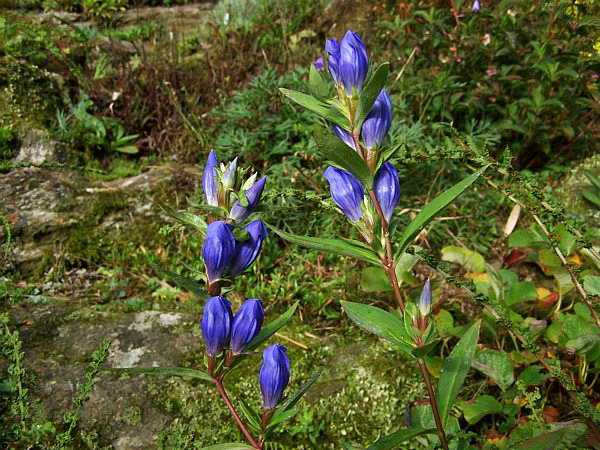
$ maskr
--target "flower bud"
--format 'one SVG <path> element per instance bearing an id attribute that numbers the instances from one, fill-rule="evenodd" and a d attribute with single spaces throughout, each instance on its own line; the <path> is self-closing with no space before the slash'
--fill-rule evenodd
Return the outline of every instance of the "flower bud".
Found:
<path id="1" fill-rule="evenodd" d="M 391 163 L 387 162 L 381 166 L 376 175 L 373 188 L 377 199 L 380 205 L 386 220 L 389 223 L 392 217 L 393 212 L 399 201 L 400 195 L 400 186 L 398 173 L 394 166 Z"/>
<path id="2" fill-rule="evenodd" d="M 370 149 L 381 144 L 385 138 L 391 126 L 392 116 L 392 109 L 391 98 L 385 89 L 382 89 L 379 94 L 363 123 L 361 131 L 361 136 L 366 147 Z"/>
<path id="3" fill-rule="evenodd" d="M 425 317 L 429 315 L 431 311 L 432 295 L 431 288 L 430 279 L 428 278 L 425 283 L 422 291 L 420 297 L 418 307 L 422 317 Z"/>
<path id="4" fill-rule="evenodd" d="M 317 71 L 321 72 L 324 68 L 324 61 L 322 56 L 319 56 L 313 63 L 313 65 Z"/>
<path id="5" fill-rule="evenodd" d="M 266 176 L 257 181 L 248 189 L 244 192 L 247 202 L 247 206 L 242 205 L 241 201 L 236 201 L 232 207 L 229 216 L 232 219 L 236 221 L 242 221 L 248 217 L 256 207 L 260 200 L 267 178 Z"/>
<path id="6" fill-rule="evenodd" d="M 257 258 L 261 250 L 263 242 L 266 237 L 268 232 L 262 221 L 256 220 L 249 223 L 245 228 L 248 235 L 247 239 L 243 241 L 236 241 L 235 253 L 229 269 L 229 273 L 231 276 L 235 276 L 241 273 L 249 267 Z"/>
<path id="7" fill-rule="evenodd" d="M 220 296 L 216 296 L 208 299 L 205 304 L 203 311 L 203 315 L 201 323 L 201 330 L 206 346 L 206 351 L 209 356 L 214 357 L 228 346 L 231 333 L 231 324 L 232 320 L 231 303 L 224 297 Z"/>
<path id="8" fill-rule="evenodd" d="M 236 313 L 233 319 L 231 338 L 231 348 L 234 354 L 238 354 L 243 352 L 245 348 L 260 331 L 264 318 L 264 313 L 261 301 L 257 299 L 249 299 L 244 302 Z"/>
<path id="9" fill-rule="evenodd" d="M 263 353 L 263 363 L 260 369 L 259 376 L 259 381 L 263 402 L 264 409 L 273 409 L 281 399 L 290 377 L 290 362 L 288 357 L 286 348 L 280 344 L 275 344 L 266 348 Z"/>
<path id="10" fill-rule="evenodd" d="M 356 148 L 354 140 L 351 134 L 350 133 L 339 126 L 334 124 L 331 128 L 334 134 L 347 145 L 356 151 Z"/>
<path id="11" fill-rule="evenodd" d="M 481 5 L 479 0 L 474 0 L 472 4 L 472 12 L 474 13 L 478 13 L 480 10 Z"/>
<path id="12" fill-rule="evenodd" d="M 340 49 L 338 42 L 334 39 L 327 39 L 325 46 L 325 50 L 328 55 L 328 69 L 335 83 L 338 84 L 340 83 L 339 71 L 339 67 Z"/>
<path id="13" fill-rule="evenodd" d="M 348 30 L 340 43 L 339 50 L 338 75 L 342 84 L 343 84 L 347 95 L 351 95 L 353 88 L 359 91 L 362 89 L 368 70 L 368 60 L 366 48 L 358 34 Z"/>
<path id="14" fill-rule="evenodd" d="M 362 216 L 362 206 L 364 198 L 364 190 L 362 185 L 356 177 L 350 173 L 344 170 L 329 166 L 323 174 L 328 181 L 330 186 L 330 191 L 332 198 L 336 204 L 349 219 L 354 222 L 358 221 Z"/>
<path id="15" fill-rule="evenodd" d="M 203 244 L 202 253 L 205 265 L 209 283 L 214 281 L 220 279 L 230 263 L 235 253 L 235 239 L 229 225 L 222 221 L 215 221 L 208 225 L 205 239 Z"/>
<path id="16" fill-rule="evenodd" d="M 218 190 L 217 169 L 218 162 L 215 151 L 211 150 L 209 154 L 202 178 L 202 186 L 208 204 L 215 207 L 219 206 L 218 199 Z"/>
<path id="17" fill-rule="evenodd" d="M 222 179 L 221 178 L 222 185 L 225 190 L 234 188 L 236 182 L 237 170 L 237 156 L 234 160 L 229 163 L 227 167 L 223 172 Z"/>

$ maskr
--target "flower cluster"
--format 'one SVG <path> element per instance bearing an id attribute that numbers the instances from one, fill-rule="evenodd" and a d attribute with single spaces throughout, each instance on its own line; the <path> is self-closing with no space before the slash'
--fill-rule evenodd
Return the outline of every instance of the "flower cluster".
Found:
<path id="1" fill-rule="evenodd" d="M 252 341 L 258 336 L 264 321 L 263 303 L 258 299 L 246 299 L 234 315 L 229 300 L 221 294 L 222 281 L 227 278 L 231 280 L 246 270 L 258 257 L 267 234 L 267 229 L 261 220 L 254 220 L 246 224 L 242 224 L 257 208 L 267 177 L 258 178 L 255 173 L 243 183 L 239 182 L 240 176 L 236 158 L 228 164 L 219 164 L 215 152 L 211 151 L 203 174 L 202 185 L 208 205 L 219 209 L 225 217 L 211 222 L 207 227 L 202 249 L 202 254 L 206 270 L 207 284 L 210 297 L 206 301 L 200 326 L 206 346 L 209 374 L 221 383 L 225 371 L 232 367 L 236 359 L 247 355 L 254 347 L 248 348 Z M 280 402 L 290 377 L 290 363 L 285 346 L 274 344 L 265 349 L 259 375 L 259 382 L 266 416 Z"/>
<path id="2" fill-rule="evenodd" d="M 201 325 L 201 330 L 206 346 L 206 350 L 209 360 L 209 372 L 215 376 L 217 358 L 225 352 L 224 359 L 225 366 L 231 366 L 234 359 L 245 351 L 248 345 L 259 334 L 264 318 L 264 313 L 262 302 L 257 299 L 247 299 L 234 315 L 231 309 L 231 304 L 224 296 L 215 296 L 208 299 L 205 305 Z M 259 380 L 264 409 L 269 410 L 275 407 L 281 399 L 290 377 L 290 364 L 286 348 L 277 343 L 266 348 L 263 353 L 263 361 L 259 374 Z"/>
<path id="3" fill-rule="evenodd" d="M 324 175 L 328 182 L 333 200 L 340 209 L 359 229 L 364 237 L 370 244 L 374 238 L 372 230 L 375 215 L 380 215 L 385 222 L 384 227 L 389 224 L 400 197 L 400 184 L 397 170 L 390 162 L 380 161 L 380 148 L 384 142 L 391 126 L 392 116 L 392 101 L 386 89 L 382 88 L 363 120 L 359 121 L 357 112 L 361 94 L 369 71 L 369 62 L 366 48 L 358 34 L 349 30 L 339 43 L 334 39 L 327 39 L 325 47 L 328 69 L 337 88 L 338 101 L 350 123 L 350 129 L 345 129 L 335 123 L 331 127 L 333 133 L 350 148 L 357 152 L 374 174 L 372 190 L 372 195 L 366 195 L 364 186 L 355 175 L 346 170 L 330 166 L 325 170 Z M 324 67 L 323 60 L 316 60 L 315 68 Z"/>

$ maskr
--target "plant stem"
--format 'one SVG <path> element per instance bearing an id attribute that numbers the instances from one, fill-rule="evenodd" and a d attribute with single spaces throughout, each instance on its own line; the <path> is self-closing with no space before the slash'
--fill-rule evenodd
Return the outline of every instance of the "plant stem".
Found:
<path id="1" fill-rule="evenodd" d="M 448 444 L 438 406 L 437 400 L 429 372 L 424 361 L 422 359 L 418 359 L 417 361 L 420 369 L 427 388 L 429 397 L 429 401 L 433 414 L 435 421 L 438 434 L 442 447 L 446 450 L 448 450 Z"/>
<path id="2" fill-rule="evenodd" d="M 248 442 L 251 446 L 258 450 L 262 450 L 262 446 L 252 435 L 240 417 L 238 413 L 230 399 L 223 385 L 222 380 L 217 378 L 215 382 L 217 390 L 230 411 L 238 427 Z"/>
<path id="3" fill-rule="evenodd" d="M 404 304 L 402 295 L 396 273 L 395 268 L 393 251 L 391 238 L 389 232 L 389 226 L 374 191 L 370 191 L 370 196 L 379 217 L 381 221 L 385 244 L 385 256 L 382 260 L 383 265 L 394 291 L 395 298 L 401 311 L 404 311 Z"/>

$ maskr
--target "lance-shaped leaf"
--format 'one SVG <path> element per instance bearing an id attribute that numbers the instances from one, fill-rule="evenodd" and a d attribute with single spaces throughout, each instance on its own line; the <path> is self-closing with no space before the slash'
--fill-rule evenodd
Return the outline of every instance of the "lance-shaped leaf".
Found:
<path id="1" fill-rule="evenodd" d="M 415 218 L 405 229 L 398 243 L 399 254 L 403 252 L 413 239 L 432 219 L 476 181 L 486 168 L 487 166 L 482 169 L 472 174 L 439 195 L 424 207 Z"/>
<path id="2" fill-rule="evenodd" d="M 298 306 L 298 302 L 296 302 L 286 311 L 282 314 L 276 319 L 263 326 L 261 330 L 258 335 L 254 337 L 246 347 L 246 351 L 251 351 L 255 349 L 262 343 L 268 339 L 280 329 L 287 324 L 294 314 Z"/>
<path id="3" fill-rule="evenodd" d="M 422 435 L 436 433 L 435 429 L 416 427 L 412 427 L 410 428 L 402 429 L 388 435 L 380 438 L 374 443 L 367 448 L 367 450 L 394 450 L 401 444 Z"/>
<path id="4" fill-rule="evenodd" d="M 349 240 L 343 240 L 323 238 L 303 236 L 291 234 L 277 228 L 271 225 L 267 224 L 270 229 L 283 239 L 287 241 L 304 247 L 318 250 L 334 254 L 353 257 L 375 265 L 380 265 L 381 263 L 379 258 L 375 252 L 365 247 L 362 243 Z"/>
<path id="5" fill-rule="evenodd" d="M 480 325 L 480 321 L 477 321 L 468 329 L 445 360 L 440 377 L 438 387 L 438 403 L 442 420 L 446 423 L 448 418 L 448 414 L 458 395 L 473 361 L 478 341 Z"/>
<path id="6" fill-rule="evenodd" d="M 346 170 L 356 176 L 367 190 L 371 188 L 373 180 L 372 174 L 364 161 L 355 150 L 351 148 L 334 135 L 332 133 L 320 132 L 315 137 L 319 154 L 326 160 L 339 167 Z"/>
<path id="7" fill-rule="evenodd" d="M 412 352 L 413 348 L 410 342 L 410 338 L 406 333 L 403 321 L 397 316 L 380 308 L 369 305 L 351 302 L 347 302 L 341 301 L 342 307 L 351 320 L 360 327 L 376 335 L 385 339 L 412 357 Z"/>
<path id="8" fill-rule="evenodd" d="M 165 269 L 155 264 L 151 265 L 155 271 L 162 277 L 166 279 L 174 284 L 179 288 L 192 293 L 199 297 L 205 297 L 207 293 L 204 285 L 195 280 Z"/>
<path id="9" fill-rule="evenodd" d="M 298 411 L 295 406 L 301 399 L 304 395 L 317 380 L 320 376 L 320 372 L 315 372 L 295 393 L 288 397 L 286 399 L 277 409 L 269 423 L 269 429 L 271 429 L 277 425 L 293 417 Z"/>
<path id="10" fill-rule="evenodd" d="M 183 378 L 199 379 L 205 381 L 213 382 L 212 377 L 207 373 L 203 371 L 189 368 L 171 367 L 151 367 L 147 368 L 107 368 L 106 371 L 135 375 L 139 374 L 155 376 L 180 377 Z"/>
<path id="11" fill-rule="evenodd" d="M 382 88 L 383 89 L 387 80 L 389 71 L 389 63 L 385 62 L 378 66 L 375 70 L 361 93 L 360 98 L 358 112 L 356 119 L 357 128 L 360 129 L 364 120 L 370 111 Z"/>
<path id="12" fill-rule="evenodd" d="M 312 63 L 309 70 L 309 87 L 312 93 L 316 96 L 320 98 L 324 98 L 328 96 L 330 90 L 329 85 L 323 78 L 317 69 L 316 69 Z"/>
<path id="13" fill-rule="evenodd" d="M 310 95 L 300 92 L 283 88 L 279 89 L 284 95 L 300 105 L 313 112 L 328 121 L 337 124 L 345 129 L 349 129 L 350 127 L 348 120 L 337 107 L 333 105 L 320 100 Z"/>

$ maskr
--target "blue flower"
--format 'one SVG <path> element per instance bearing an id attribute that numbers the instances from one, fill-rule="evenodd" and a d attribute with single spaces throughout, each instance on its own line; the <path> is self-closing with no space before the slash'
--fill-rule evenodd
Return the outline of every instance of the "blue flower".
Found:
<path id="1" fill-rule="evenodd" d="M 266 348 L 263 353 L 263 363 L 260 369 L 259 376 L 259 381 L 263 402 L 264 409 L 272 409 L 278 404 L 289 381 L 290 375 L 290 362 L 288 357 L 286 348 L 280 344 L 275 344 Z"/>
<path id="2" fill-rule="evenodd" d="M 205 239 L 203 244 L 202 253 L 205 265 L 209 283 L 221 278 L 223 274 L 230 264 L 232 259 L 235 254 L 235 239 L 229 225 L 222 221 L 215 221 L 208 225 Z"/>
<path id="3" fill-rule="evenodd" d="M 209 154 L 202 178 L 202 183 L 203 189 L 207 202 L 210 206 L 218 206 L 218 194 L 217 171 L 216 169 L 218 162 L 215 151 L 211 150 Z"/>
<path id="4" fill-rule="evenodd" d="M 362 207 L 364 196 L 364 190 L 359 180 L 350 173 L 344 170 L 329 166 L 323 174 L 328 181 L 330 186 L 330 191 L 332 198 L 336 204 L 349 219 L 354 222 L 359 220 L 362 216 Z"/>
<path id="5" fill-rule="evenodd" d="M 249 238 L 243 241 L 236 241 L 235 255 L 234 256 L 229 269 L 229 273 L 231 276 L 235 276 L 241 273 L 249 267 L 257 258 L 261 250 L 263 242 L 266 237 L 268 232 L 262 221 L 256 220 L 249 223 L 245 228 Z"/>
<path id="6" fill-rule="evenodd" d="M 343 84 L 347 94 L 351 96 L 353 88 L 360 92 L 362 88 L 368 72 L 368 60 L 366 48 L 358 34 L 350 30 L 348 30 L 339 45 L 338 75 L 339 81 Z"/>
<path id="7" fill-rule="evenodd" d="M 261 301 L 257 299 L 247 299 L 236 313 L 233 319 L 231 338 L 231 348 L 234 354 L 238 354 L 243 352 L 245 348 L 260 331 L 264 318 L 264 313 Z"/>
<path id="8" fill-rule="evenodd" d="M 400 197 L 400 184 L 397 170 L 391 163 L 387 162 L 381 166 L 376 175 L 373 188 L 384 215 L 388 223 L 390 222 L 393 212 L 399 201 Z"/>
<path id="9" fill-rule="evenodd" d="M 427 316 L 431 311 L 432 296 L 430 279 L 427 279 L 422 290 L 418 306 L 420 312 L 423 317 Z"/>
<path id="10" fill-rule="evenodd" d="M 313 63 L 313 64 L 316 70 L 320 72 L 321 71 L 324 69 L 324 61 L 322 56 L 319 56 Z"/>
<path id="11" fill-rule="evenodd" d="M 248 189 L 244 192 L 247 202 L 247 206 L 243 206 L 240 201 L 236 201 L 232 207 L 229 216 L 232 219 L 236 221 L 242 221 L 249 216 L 259 203 L 267 178 L 266 176 L 257 181 Z"/>
<path id="12" fill-rule="evenodd" d="M 328 55 L 328 69 L 330 73 L 336 84 L 340 83 L 339 70 L 340 48 L 338 42 L 334 39 L 327 39 L 325 46 L 325 50 Z"/>
<path id="13" fill-rule="evenodd" d="M 361 131 L 362 138 L 365 145 L 368 149 L 380 145 L 386 136 L 390 128 L 392 119 L 392 109 L 391 98 L 385 89 L 382 89 L 363 123 Z"/>
<path id="14" fill-rule="evenodd" d="M 481 7 L 480 2 L 479 0 L 474 0 L 474 1 L 472 4 L 472 11 L 473 13 L 477 13 L 479 12 Z"/>
<path id="15" fill-rule="evenodd" d="M 209 356 L 214 357 L 228 346 L 230 339 L 232 318 L 231 303 L 224 297 L 218 296 L 208 298 L 205 304 L 203 312 L 203 316 L 201 322 L 201 330 L 206 346 L 206 351 Z"/>
<path id="16" fill-rule="evenodd" d="M 334 134 L 347 145 L 356 151 L 356 148 L 354 140 L 351 134 L 350 133 L 339 126 L 334 124 L 331 128 Z"/>

